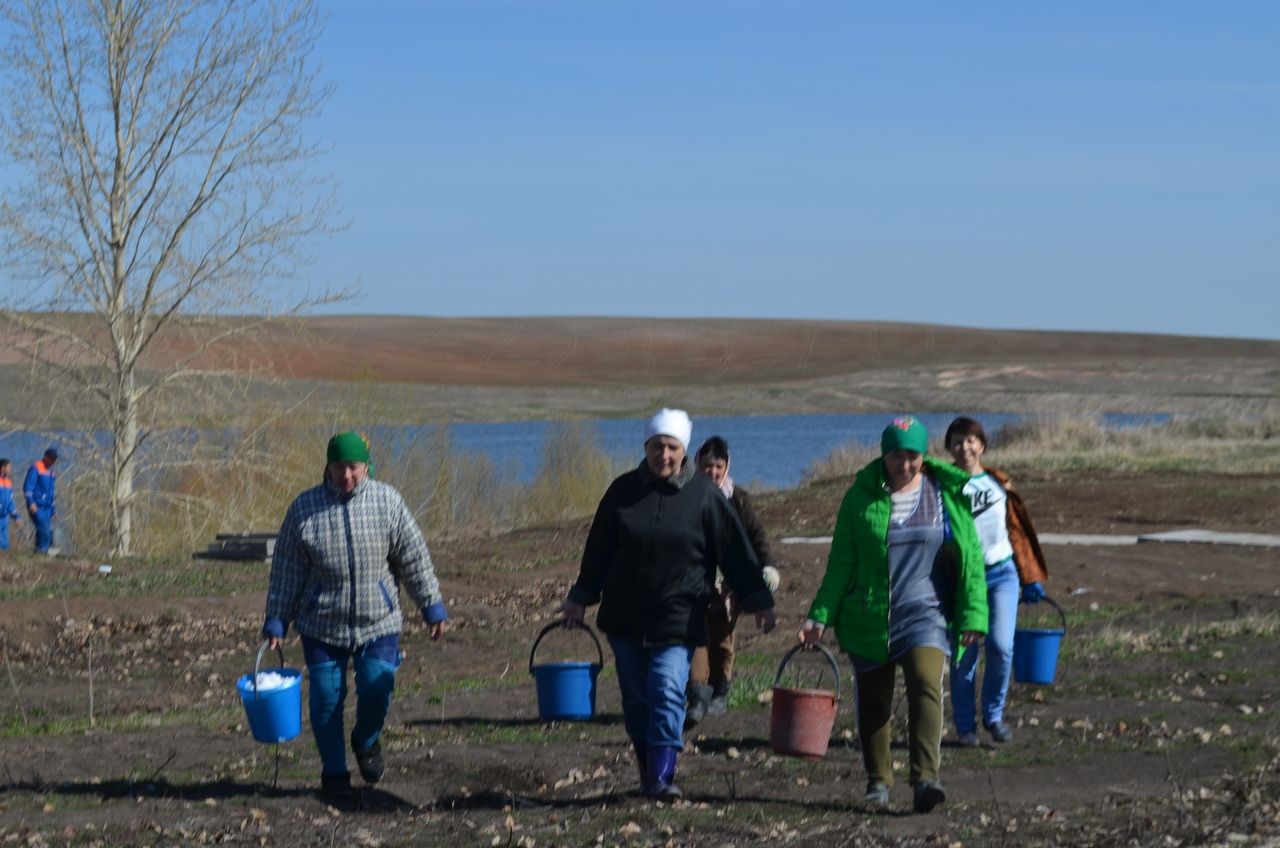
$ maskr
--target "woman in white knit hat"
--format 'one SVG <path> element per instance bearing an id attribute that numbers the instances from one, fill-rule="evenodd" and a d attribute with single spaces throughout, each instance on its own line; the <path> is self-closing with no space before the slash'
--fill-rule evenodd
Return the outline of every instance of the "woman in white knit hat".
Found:
<path id="1" fill-rule="evenodd" d="M 683 794 L 674 781 L 685 716 L 685 688 L 694 647 L 707 644 L 706 612 L 718 569 L 740 600 L 743 611 L 755 613 L 758 625 L 767 633 L 775 624 L 772 595 L 765 584 L 759 562 L 732 507 L 714 483 L 687 457 L 693 426 L 685 411 L 663 408 L 645 424 L 644 459 L 637 468 L 615 479 L 599 504 L 584 549 L 579 575 L 561 608 L 567 625 L 581 624 L 587 607 L 600 602 L 597 624 L 605 632 L 614 653 L 627 733 L 636 752 L 644 794 L 670 800 Z"/>

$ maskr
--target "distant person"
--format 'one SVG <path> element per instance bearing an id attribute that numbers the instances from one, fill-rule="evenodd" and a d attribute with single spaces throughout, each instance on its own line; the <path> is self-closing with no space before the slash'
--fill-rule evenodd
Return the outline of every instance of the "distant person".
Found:
<path id="1" fill-rule="evenodd" d="M 692 658 L 687 698 L 685 729 L 694 727 L 707 715 L 720 715 L 726 711 L 735 657 L 735 629 L 741 606 L 736 596 L 719 575 L 707 611 L 708 634 L 706 647 L 696 647 Z M 730 455 L 728 443 L 721 436 L 712 436 L 704 442 L 695 455 L 697 469 L 709 477 L 729 500 L 742 524 L 757 559 L 762 564 L 765 581 L 771 593 L 776 592 L 779 582 L 779 575 L 771 556 L 768 538 L 747 491 L 736 484 L 729 473 Z"/>
<path id="2" fill-rule="evenodd" d="M 333 436 L 328 443 L 323 484 L 303 492 L 288 509 L 275 544 L 262 634 L 276 650 L 293 621 L 301 638 L 310 683 L 309 707 L 312 730 L 322 762 L 321 789 L 327 799 L 341 801 L 353 797 L 346 756 L 343 711 L 347 689 L 347 664 L 353 663 L 357 696 L 356 719 L 350 741 L 360 773 L 367 783 L 376 784 L 384 774 L 384 760 L 380 738 L 392 697 L 397 670 L 403 658 L 399 645 L 403 620 L 399 589 L 403 584 L 429 626 L 433 642 L 445 636 L 448 617 L 428 549 L 414 517 L 395 488 L 371 478 L 369 442 L 363 435 L 348 431 Z"/>
<path id="3" fill-rule="evenodd" d="M 19 518 L 14 497 L 11 476 L 12 462 L 6 458 L 0 458 L 0 550 L 8 550 L 10 546 L 10 521 L 17 523 Z"/>
<path id="4" fill-rule="evenodd" d="M 1008 743 L 1014 737 L 1003 716 L 1012 668 L 1013 645 L 1019 594 L 1024 602 L 1034 604 L 1045 598 L 1043 584 L 1047 577 L 1047 566 L 1027 508 L 1007 475 L 981 463 L 988 439 L 981 424 L 971 417 L 957 417 L 946 430 L 945 443 L 957 467 L 971 477 L 964 490 L 968 497 L 984 553 L 989 623 L 985 646 L 986 662 L 981 696 L 982 724 L 995 743 Z M 951 693 L 958 744 L 965 747 L 978 747 L 975 692 L 979 651 L 968 651 L 951 670 Z"/>
<path id="5" fill-rule="evenodd" d="M 805 643 L 819 641 L 827 627 L 834 628 L 840 646 L 851 658 L 855 674 L 858 730 L 868 783 L 863 802 L 871 806 L 887 806 L 893 779 L 890 724 L 897 666 L 902 668 L 906 686 L 910 774 L 915 812 L 927 813 L 947 798 L 939 778 L 943 724 L 942 684 L 948 655 L 974 645 L 988 626 L 981 551 L 964 488 L 969 476 L 955 467 L 927 457 L 927 429 L 913 417 L 896 418 L 881 434 L 881 457 L 861 468 L 839 507 L 826 572 L 798 637 Z"/>
<path id="6" fill-rule="evenodd" d="M 52 544 L 52 523 L 56 517 L 56 474 L 54 466 L 59 456 L 57 446 L 49 445 L 42 458 L 30 466 L 24 479 L 23 490 L 26 506 L 34 527 L 34 549 L 36 553 L 47 554 Z"/>
<path id="7" fill-rule="evenodd" d="M 662 409 L 647 422 L 644 432 L 644 458 L 636 469 L 615 478 L 600 502 L 585 544 L 579 574 L 562 607 L 566 627 L 581 624 L 587 607 L 600 602 L 597 622 L 613 649 L 622 701 L 625 728 L 639 762 L 642 790 L 647 796 L 670 800 L 683 794 L 674 781 L 685 716 L 685 692 L 693 649 L 707 642 L 706 612 L 718 569 L 765 633 L 775 625 L 773 597 L 765 584 L 760 565 L 729 502 L 707 476 L 700 474 L 686 455 L 693 425 L 684 410 Z"/>

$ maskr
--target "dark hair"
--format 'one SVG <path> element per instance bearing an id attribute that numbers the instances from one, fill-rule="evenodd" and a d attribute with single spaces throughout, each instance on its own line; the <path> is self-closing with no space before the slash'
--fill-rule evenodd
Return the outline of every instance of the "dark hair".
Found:
<path id="1" fill-rule="evenodd" d="M 729 447 L 726 441 L 721 437 L 717 435 L 707 439 L 698 450 L 695 456 L 699 460 L 708 456 L 713 459 L 728 461 L 730 456 Z"/>
<path id="2" fill-rule="evenodd" d="M 957 434 L 966 437 L 971 435 L 977 437 L 985 449 L 988 443 L 987 437 L 984 429 L 978 421 L 969 417 L 961 416 L 952 421 L 946 431 L 944 439 L 944 447 L 949 448 L 953 441 L 953 436 Z"/>
<path id="3" fill-rule="evenodd" d="M 11 460 L 7 458 L 0 458 L 0 466 L 7 465 L 12 465 Z"/>

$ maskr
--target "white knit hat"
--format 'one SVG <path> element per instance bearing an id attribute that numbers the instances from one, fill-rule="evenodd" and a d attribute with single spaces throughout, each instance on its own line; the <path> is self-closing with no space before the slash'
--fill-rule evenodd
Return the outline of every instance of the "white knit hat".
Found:
<path id="1" fill-rule="evenodd" d="M 687 413 L 683 410 L 664 408 L 656 413 L 647 423 L 645 427 L 645 442 L 658 435 L 670 436 L 678 440 L 687 452 L 692 436 L 692 423 Z"/>

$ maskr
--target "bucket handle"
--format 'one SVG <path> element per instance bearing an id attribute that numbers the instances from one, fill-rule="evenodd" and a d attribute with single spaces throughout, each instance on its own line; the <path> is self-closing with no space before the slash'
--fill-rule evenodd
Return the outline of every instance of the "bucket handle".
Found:
<path id="1" fill-rule="evenodd" d="M 781 661 L 775 676 L 774 687 L 778 687 L 786 666 L 797 652 L 808 649 L 817 649 L 822 653 L 831 665 L 835 684 L 835 699 L 838 703 L 840 696 L 840 672 L 839 665 L 833 653 L 825 646 L 818 642 L 801 643 L 794 646 L 786 653 Z"/>
<path id="2" fill-rule="evenodd" d="M 1050 597 L 1046 595 L 1042 600 L 1052 606 L 1059 616 L 1061 620 L 1063 634 L 1065 634 L 1067 630 L 1067 619 L 1064 611 L 1060 605 Z"/>
<path id="3" fill-rule="evenodd" d="M 258 690 L 257 679 L 261 664 L 264 652 L 268 649 L 270 642 L 264 639 L 257 653 L 252 681 L 252 685 L 255 701 L 258 696 Z M 280 664 L 280 668 L 284 669 L 285 665 L 282 648 L 278 643 L 276 648 L 278 655 Z"/>
<path id="4" fill-rule="evenodd" d="M 553 621 L 542 629 L 534 641 L 530 654 L 529 663 L 529 673 L 534 674 L 534 658 L 539 644 L 546 635 L 556 629 L 564 628 L 564 621 Z M 580 622 L 571 629 L 580 629 L 587 633 L 595 644 L 598 654 L 598 665 L 602 668 L 604 664 L 603 652 L 599 640 L 590 626 L 584 622 Z"/>

